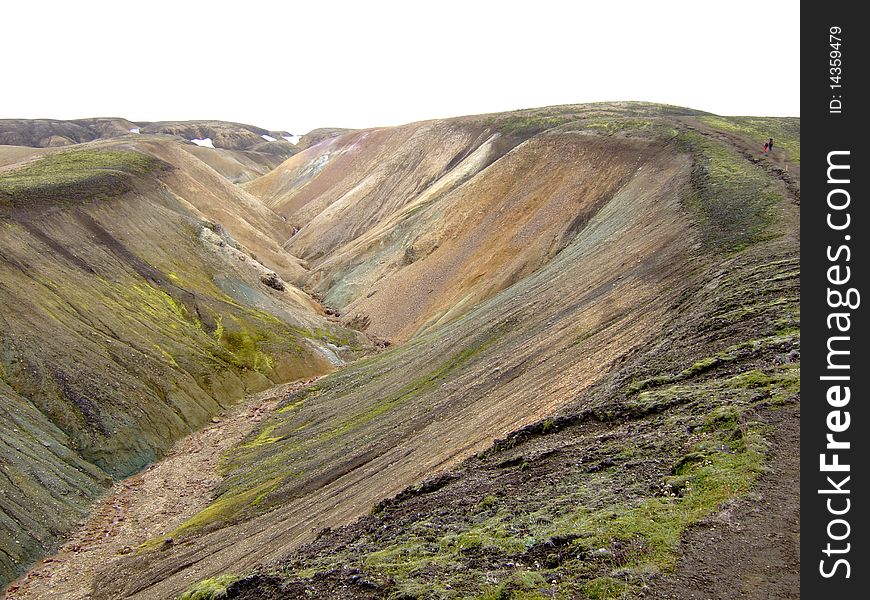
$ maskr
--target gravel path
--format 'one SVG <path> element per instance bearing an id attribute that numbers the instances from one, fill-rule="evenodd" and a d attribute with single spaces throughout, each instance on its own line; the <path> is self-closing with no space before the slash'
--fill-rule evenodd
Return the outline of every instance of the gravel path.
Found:
<path id="1" fill-rule="evenodd" d="M 283 396 L 295 389 L 311 383 L 315 379 L 279 385 L 250 397 L 226 415 L 214 418 L 209 426 L 179 441 L 164 459 L 136 475 L 116 483 L 111 492 L 97 504 L 88 520 L 55 555 L 44 559 L 9 587 L 5 596 L 6 600 L 82 600 L 90 597 L 90 586 L 97 571 L 118 558 L 131 553 L 144 542 L 172 531 L 207 505 L 221 478 L 216 472 L 217 464 L 223 452 L 242 439 L 266 416 L 272 411 Z"/>

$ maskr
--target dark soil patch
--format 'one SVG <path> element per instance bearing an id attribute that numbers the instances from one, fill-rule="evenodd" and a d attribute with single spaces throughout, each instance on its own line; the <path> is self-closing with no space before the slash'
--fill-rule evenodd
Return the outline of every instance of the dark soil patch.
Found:
<path id="1" fill-rule="evenodd" d="M 682 557 L 674 573 L 654 581 L 643 597 L 667 599 L 784 599 L 800 598 L 800 406 L 791 406 L 781 410 L 767 412 L 766 418 L 774 428 L 768 466 L 769 472 L 762 476 L 757 487 L 750 495 L 687 531 L 682 541 Z"/>

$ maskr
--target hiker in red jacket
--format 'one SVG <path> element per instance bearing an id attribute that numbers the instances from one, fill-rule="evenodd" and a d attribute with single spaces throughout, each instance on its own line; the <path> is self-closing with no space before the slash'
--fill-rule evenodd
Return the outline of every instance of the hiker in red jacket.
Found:
<path id="1" fill-rule="evenodd" d="M 764 153 L 768 153 L 769 151 L 769 142 L 765 142 L 763 148 Z"/>

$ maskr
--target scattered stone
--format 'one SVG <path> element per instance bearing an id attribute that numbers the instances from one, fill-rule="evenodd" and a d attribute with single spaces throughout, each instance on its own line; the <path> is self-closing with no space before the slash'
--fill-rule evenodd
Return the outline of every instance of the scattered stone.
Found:
<path id="1" fill-rule="evenodd" d="M 278 276 L 275 272 L 270 272 L 261 276 L 261 282 L 270 287 L 279 291 L 285 291 L 285 286 L 282 280 Z"/>

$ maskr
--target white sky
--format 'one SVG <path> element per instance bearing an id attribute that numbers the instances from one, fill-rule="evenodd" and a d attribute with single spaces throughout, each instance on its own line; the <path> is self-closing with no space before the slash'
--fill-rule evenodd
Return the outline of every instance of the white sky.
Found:
<path id="1" fill-rule="evenodd" d="M 225 119 L 298 133 L 325 126 L 362 127 L 398 124 L 417 120 L 561 104 L 611 100 L 644 100 L 676 104 L 723 114 L 800 116 L 799 4 L 780 0 L 685 1 L 508 1 L 442 0 L 430 2 L 262 1 L 139 0 L 17 1 L 0 2 L 1 118 L 121 116 L 133 120 Z"/>

